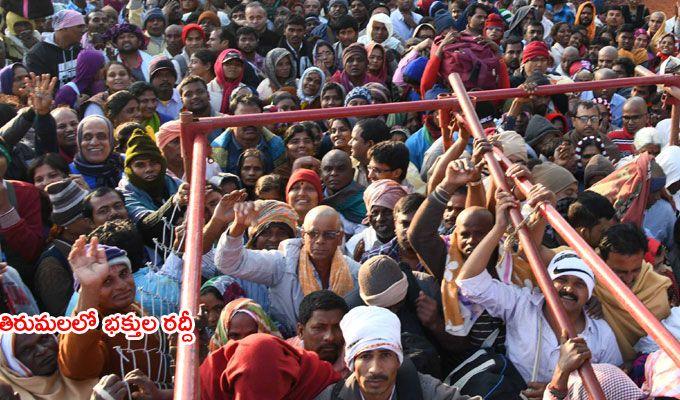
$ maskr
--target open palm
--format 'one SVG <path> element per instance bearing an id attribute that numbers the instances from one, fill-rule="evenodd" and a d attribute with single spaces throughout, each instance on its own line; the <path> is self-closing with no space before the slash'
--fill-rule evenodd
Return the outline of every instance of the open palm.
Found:
<path id="1" fill-rule="evenodd" d="M 90 286 L 101 285 L 108 275 L 109 268 L 104 249 L 99 247 L 97 236 L 91 239 L 89 248 L 86 247 L 87 242 L 85 236 L 80 236 L 73 245 L 69 257 L 69 262 L 73 271 L 81 286 L 86 287 Z"/>

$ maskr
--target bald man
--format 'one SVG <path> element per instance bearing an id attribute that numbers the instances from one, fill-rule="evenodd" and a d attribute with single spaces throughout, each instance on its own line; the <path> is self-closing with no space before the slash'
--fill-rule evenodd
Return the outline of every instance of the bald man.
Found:
<path id="1" fill-rule="evenodd" d="M 595 98 L 602 98 L 608 101 L 610 105 L 611 120 L 611 124 L 617 129 L 622 126 L 622 109 L 625 102 L 626 98 L 616 93 L 616 89 L 602 89 L 598 90 L 582 92 L 581 97 L 582 100 L 591 100 Z M 613 79 L 615 79 L 619 77 L 613 69 L 603 67 L 594 72 L 594 81 Z"/>
<path id="2" fill-rule="evenodd" d="M 645 101 L 642 97 L 633 96 L 624 103 L 622 114 L 623 124 L 623 129 L 610 132 L 607 136 L 615 143 L 622 155 L 627 156 L 635 153 L 633 142 L 636 132 L 645 127 L 649 126 L 649 118 L 647 106 Z"/>
<path id="3" fill-rule="evenodd" d="M 333 208 L 324 205 L 315 207 L 306 214 L 302 227 L 303 237 L 286 240 L 280 243 L 279 250 L 251 250 L 245 248 L 243 238 L 245 232 L 258 215 L 258 206 L 254 201 L 234 204 L 235 217 L 234 221 L 220 239 L 215 252 L 215 265 L 224 274 L 262 284 L 268 286 L 271 303 L 270 315 L 283 325 L 283 334 L 290 336 L 295 333 L 299 304 L 306 295 L 316 290 L 329 289 L 341 296 L 349 296 L 358 290 L 357 279 L 359 264 L 343 255 L 339 247 L 344 236 L 340 215 Z"/>
<path id="4" fill-rule="evenodd" d="M 450 246 L 437 233 L 447 203 L 451 197 L 459 188 L 475 181 L 478 177 L 472 173 L 469 160 L 456 160 L 448 168 L 444 179 L 420 206 L 414 217 L 408 230 L 408 239 L 424 265 L 440 284 L 444 281 L 442 288 L 446 288 L 445 273 L 447 264 L 456 262 L 461 266 L 492 228 L 494 224 L 493 214 L 483 207 L 467 207 L 458 215 L 453 233 L 450 238 Z M 466 340 L 452 351 L 463 353 L 481 345 L 498 328 L 498 335 L 492 342 L 496 351 L 504 351 L 504 332 L 500 327 L 501 321 L 483 313 L 468 332 L 458 338 Z M 488 264 L 488 271 L 493 277 L 498 277 L 495 266 L 498 259 L 497 251 L 494 251 Z"/>
<path id="5" fill-rule="evenodd" d="M 577 61 L 580 57 L 578 49 L 572 46 L 567 46 L 563 53 L 558 67 L 554 72 L 562 76 L 570 77 L 569 68 L 573 62 Z"/>
<path id="6" fill-rule="evenodd" d="M 612 69 L 614 62 L 618 57 L 618 51 L 616 47 L 612 46 L 606 46 L 601 48 L 598 54 L 597 65 L 597 69 L 606 68 Z"/>
<path id="7" fill-rule="evenodd" d="M 350 156 L 342 150 L 334 149 L 327 153 L 323 158 L 321 162 L 321 178 L 324 185 L 324 198 L 322 204 L 330 206 L 340 213 L 344 230 L 347 234 L 352 235 L 359 232 L 365 228 L 362 221 L 366 214 L 366 207 L 363 200 L 363 195 L 365 188 L 354 180 L 354 170 Z"/>

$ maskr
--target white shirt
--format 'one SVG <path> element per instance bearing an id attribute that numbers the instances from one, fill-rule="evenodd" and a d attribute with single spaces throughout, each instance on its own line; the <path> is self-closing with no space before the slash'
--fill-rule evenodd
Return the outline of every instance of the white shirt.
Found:
<path id="1" fill-rule="evenodd" d="M 399 9 L 396 9 L 391 12 L 390 18 L 392 22 L 394 34 L 400 38 L 403 43 L 412 37 L 414 29 L 409 28 L 405 21 L 403 14 L 401 13 Z M 419 14 L 415 13 L 411 11 L 411 14 L 416 24 L 419 24 L 421 19 L 424 18 Z"/>
<path id="2" fill-rule="evenodd" d="M 346 242 L 345 246 L 346 252 L 350 257 L 353 256 L 355 249 L 358 244 L 360 240 L 364 239 L 364 251 L 366 252 L 378 247 L 384 244 L 379 240 L 375 231 L 370 225 L 369 227 L 354 235 Z"/>
<path id="3" fill-rule="evenodd" d="M 170 100 L 166 102 L 161 101 L 159 98 L 156 109 L 157 112 L 173 118 L 178 118 L 183 106 L 182 102 L 181 97 L 177 89 L 173 89 L 173 94 Z"/>
<path id="4" fill-rule="evenodd" d="M 507 355 L 526 381 L 550 382 L 559 358 L 560 349 L 558 340 L 543 313 L 544 296 L 540 293 L 532 293 L 530 289 L 503 283 L 492 278 L 485 269 L 481 274 L 471 278 L 455 280 L 459 287 L 461 296 L 472 302 L 483 306 L 491 316 L 504 319 L 506 326 L 506 341 Z M 607 363 L 619 366 L 623 361 L 613 332 L 605 320 L 593 320 L 585 314 L 585 329 L 578 334 L 585 339 L 592 354 L 592 363 Z M 541 345 L 536 377 L 531 377 L 540 336 Z"/>
<path id="5" fill-rule="evenodd" d="M 550 35 L 551 30 L 554 24 L 551 20 L 550 20 L 544 15 L 541 21 L 541 23 L 544 29 L 544 39 L 545 41 L 548 46 L 552 45 L 553 40 L 551 36 Z"/>

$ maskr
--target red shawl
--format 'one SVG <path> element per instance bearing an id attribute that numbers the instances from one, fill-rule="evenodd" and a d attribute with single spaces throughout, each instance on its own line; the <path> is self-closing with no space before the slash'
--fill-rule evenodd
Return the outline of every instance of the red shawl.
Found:
<path id="1" fill-rule="evenodd" d="M 201 400 L 240 400 L 273 399 L 294 400 L 313 399 L 328 386 L 340 380 L 340 376 L 328 362 L 320 360 L 316 353 L 296 348 L 277 337 L 267 334 L 257 333 L 237 341 L 232 341 L 210 354 L 200 367 L 201 392 Z"/>
<path id="2" fill-rule="evenodd" d="M 222 51 L 218 57 L 214 65 L 214 70 L 217 81 L 219 85 L 223 90 L 221 104 L 219 112 L 225 114 L 227 114 L 229 110 L 230 97 L 232 92 L 242 81 L 245 69 L 245 63 L 241 52 L 235 49 L 230 48 Z M 227 53 L 238 53 L 244 65 L 240 76 L 235 81 L 227 81 L 226 77 L 225 77 L 222 65 Z"/>
<path id="3" fill-rule="evenodd" d="M 631 222 L 641 227 L 649 196 L 649 189 L 651 172 L 650 167 L 650 161 L 654 158 L 647 153 L 643 153 L 636 157 L 634 161 L 615 171 L 588 189 L 589 190 L 600 194 L 608 198 L 613 205 L 616 211 L 616 216 L 623 222 Z"/>

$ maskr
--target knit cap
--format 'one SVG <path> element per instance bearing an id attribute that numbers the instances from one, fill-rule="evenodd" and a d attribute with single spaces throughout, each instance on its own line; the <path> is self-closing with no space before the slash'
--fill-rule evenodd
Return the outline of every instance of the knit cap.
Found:
<path id="1" fill-rule="evenodd" d="M 447 29 L 454 27 L 455 23 L 450 13 L 446 10 L 441 10 L 434 15 L 434 23 L 437 36 L 439 35 Z"/>
<path id="2" fill-rule="evenodd" d="M 533 146 L 541 140 L 546 134 L 551 133 L 555 133 L 560 134 L 560 132 L 549 120 L 544 117 L 540 115 L 533 115 L 528 124 L 526 129 L 525 138 L 526 143 Z"/>
<path id="3" fill-rule="evenodd" d="M 349 4 L 347 0 L 330 0 L 328 3 L 328 9 L 329 9 L 335 5 L 340 5 L 345 7 L 345 9 L 349 10 Z"/>
<path id="4" fill-rule="evenodd" d="M 612 173 L 615 169 L 611 161 L 606 157 L 600 154 L 596 154 L 589 161 L 585 167 L 584 172 L 584 183 L 586 187 L 590 187 L 592 183 L 590 183 L 593 178 L 598 176 L 605 177 Z"/>
<path id="5" fill-rule="evenodd" d="M 406 276 L 401 270 L 397 262 L 391 258 L 385 255 L 379 255 L 370 258 L 362 264 L 359 270 L 358 279 L 360 291 L 360 296 L 365 303 L 371 306 L 385 307 L 386 308 L 394 305 L 402 301 L 406 296 L 408 288 L 408 281 Z"/>
<path id="6" fill-rule="evenodd" d="M 55 225 L 63 227 L 75 222 L 78 218 L 82 217 L 83 205 L 83 200 L 88 193 L 72 180 L 62 180 L 62 181 L 51 183 L 46 188 L 52 207 L 52 220 Z"/>
<path id="7" fill-rule="evenodd" d="M 564 168 L 554 163 L 546 161 L 535 166 L 532 171 L 532 174 L 536 183 L 541 184 L 554 193 L 557 193 L 572 184 L 577 182 L 571 172 Z"/>
<path id="8" fill-rule="evenodd" d="M 372 103 L 372 99 L 371 92 L 366 88 L 362 86 L 357 86 L 352 89 L 347 95 L 344 102 L 344 106 L 347 107 L 352 99 L 356 99 L 360 99 L 358 98 L 364 99 L 370 104 Z"/>
<path id="9" fill-rule="evenodd" d="M 141 129 L 137 128 L 132 133 L 127 143 L 127 146 L 125 162 L 125 169 L 129 168 L 133 160 L 140 157 L 148 158 L 154 161 L 160 162 L 164 170 L 166 166 L 166 161 L 155 142 L 146 132 Z"/>
<path id="10" fill-rule="evenodd" d="M 142 20 L 142 28 L 146 30 L 146 25 L 149 20 L 154 19 L 162 19 L 163 21 L 167 21 L 165 16 L 160 8 L 155 7 L 148 10 L 143 13 Z"/>

